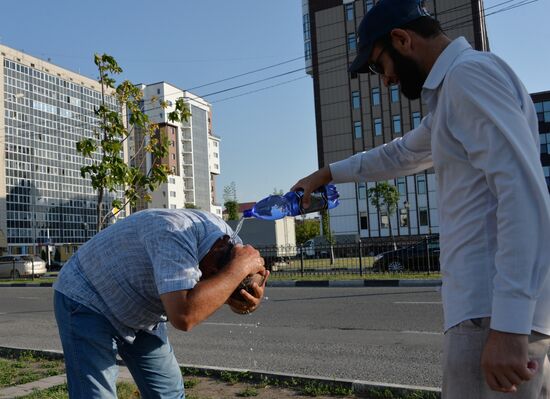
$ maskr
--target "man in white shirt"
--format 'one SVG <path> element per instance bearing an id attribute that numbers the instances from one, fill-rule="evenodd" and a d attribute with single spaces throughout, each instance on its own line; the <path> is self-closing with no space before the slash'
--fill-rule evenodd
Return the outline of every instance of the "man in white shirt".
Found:
<path id="1" fill-rule="evenodd" d="M 550 200 L 540 161 L 538 124 L 535 109 L 529 94 L 509 66 L 493 54 L 474 51 L 463 37 L 452 41 L 442 32 L 439 23 L 430 17 L 418 0 L 380 0 L 365 16 L 359 28 L 358 55 L 350 67 L 351 72 L 372 72 L 380 74 L 385 85 L 400 84 L 403 94 L 410 99 L 422 98 L 430 111 L 418 127 L 389 143 L 332 164 L 298 181 L 292 189 L 303 189 L 306 207 L 311 192 L 322 184 L 384 180 L 416 173 L 431 167 L 435 169 L 439 207 L 443 307 L 445 316 L 443 398 L 497 398 L 504 392 L 515 398 L 550 398 L 550 366 L 548 356 L 550 342 Z"/>

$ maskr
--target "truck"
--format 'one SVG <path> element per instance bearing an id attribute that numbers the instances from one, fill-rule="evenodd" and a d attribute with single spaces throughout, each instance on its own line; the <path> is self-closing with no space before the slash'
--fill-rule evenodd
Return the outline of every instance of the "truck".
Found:
<path id="1" fill-rule="evenodd" d="M 270 268 L 274 265 L 281 262 L 287 262 L 297 254 L 294 216 L 272 221 L 250 218 L 245 219 L 241 229 L 238 235 L 242 240 L 244 244 L 250 244 L 259 250 L 266 263 L 266 267 Z M 229 226 L 233 229 L 237 227 L 238 221 L 228 221 Z"/>

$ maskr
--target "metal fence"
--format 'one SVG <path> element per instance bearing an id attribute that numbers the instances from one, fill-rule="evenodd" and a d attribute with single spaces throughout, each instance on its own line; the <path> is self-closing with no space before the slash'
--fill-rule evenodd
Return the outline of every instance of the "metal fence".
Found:
<path id="1" fill-rule="evenodd" d="M 309 242 L 295 247 L 261 247 L 257 248 L 265 259 L 267 268 L 271 271 L 273 277 L 292 277 L 323 276 L 334 275 L 355 277 L 378 273 L 419 273 L 428 274 L 439 271 L 439 236 L 424 236 L 413 239 L 407 238 L 362 240 L 357 242 L 341 242 L 333 244 Z"/>

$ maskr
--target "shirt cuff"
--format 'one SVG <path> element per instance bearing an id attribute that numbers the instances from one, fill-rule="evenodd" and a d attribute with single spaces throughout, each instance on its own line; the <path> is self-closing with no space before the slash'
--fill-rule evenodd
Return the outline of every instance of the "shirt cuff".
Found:
<path id="1" fill-rule="evenodd" d="M 532 300 L 513 298 L 494 297 L 493 299 L 491 321 L 491 329 L 503 332 L 522 334 L 531 334 L 534 315 L 536 305 L 536 301 Z"/>
<path id="2" fill-rule="evenodd" d="M 355 176 L 352 169 L 350 159 L 345 159 L 340 161 L 333 163 L 329 165 L 333 183 L 342 183 L 353 182 Z"/>

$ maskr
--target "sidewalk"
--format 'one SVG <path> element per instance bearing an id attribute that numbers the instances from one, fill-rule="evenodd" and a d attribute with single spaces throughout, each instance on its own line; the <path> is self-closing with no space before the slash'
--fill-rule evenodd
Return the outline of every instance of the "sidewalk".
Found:
<path id="1" fill-rule="evenodd" d="M 373 398 L 378 397 L 428 399 L 438 399 L 442 396 L 440 389 L 429 387 L 415 386 L 358 380 L 332 379 L 323 377 L 248 370 L 195 365 L 189 365 L 179 364 L 185 375 L 190 374 L 219 379 L 225 373 L 234 373 L 248 376 L 248 380 L 265 381 L 276 381 L 280 383 L 291 382 L 304 384 L 319 384 L 328 386 L 352 388 L 355 397 Z M 66 383 L 66 375 L 58 375 L 22 385 L 0 389 L 0 399 L 17 398 L 27 395 L 38 389 L 42 390 Z M 63 355 L 62 351 L 54 351 L 4 347 L 0 346 L 0 356 L 16 352 L 31 352 L 36 355 L 46 358 L 62 359 Z M 127 368 L 119 363 L 119 381 L 134 382 Z"/>

